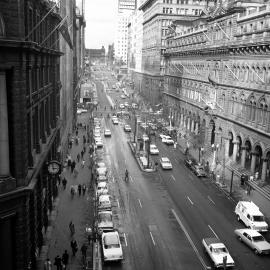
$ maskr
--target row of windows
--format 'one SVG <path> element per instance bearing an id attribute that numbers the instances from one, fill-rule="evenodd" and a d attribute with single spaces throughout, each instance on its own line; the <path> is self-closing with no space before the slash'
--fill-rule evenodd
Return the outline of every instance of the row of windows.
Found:
<path id="1" fill-rule="evenodd" d="M 163 3 L 170 4 L 205 4 L 206 1 L 204 0 L 163 0 Z"/>
<path id="2" fill-rule="evenodd" d="M 26 40 L 31 41 L 33 41 L 44 47 L 57 50 L 58 48 L 58 30 L 53 31 L 56 27 L 52 21 L 52 16 L 47 16 L 44 20 L 44 14 L 39 10 L 35 9 L 30 6 L 28 9 L 26 19 Z M 40 23 L 41 19 L 43 21 Z"/>

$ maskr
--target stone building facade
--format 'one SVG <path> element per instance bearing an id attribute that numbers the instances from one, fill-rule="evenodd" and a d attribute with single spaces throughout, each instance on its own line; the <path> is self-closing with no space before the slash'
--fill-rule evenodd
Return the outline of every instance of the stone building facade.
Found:
<path id="1" fill-rule="evenodd" d="M 259 178 L 265 181 L 269 181 L 270 157 L 270 123 L 269 115 L 270 97 L 269 93 L 270 73 L 270 4 L 264 4 L 260 1 L 226 1 L 222 5 L 221 1 L 214 8 L 206 10 L 201 18 L 190 23 L 190 27 L 184 31 L 168 35 L 165 55 L 166 59 L 166 67 L 164 89 L 164 107 L 170 107 L 169 115 L 182 136 L 184 133 L 195 147 L 204 147 L 205 158 L 213 156 L 219 161 L 223 159 L 236 170 L 252 174 L 257 173 Z"/>
<path id="2" fill-rule="evenodd" d="M 146 0 L 138 9 L 143 11 L 143 37 L 142 60 L 142 72 L 137 72 L 134 77 L 135 84 L 135 88 L 137 91 L 141 91 L 142 95 L 148 100 L 150 104 L 155 105 L 161 102 L 163 87 L 163 82 L 165 67 L 165 61 L 164 54 L 166 46 L 166 37 L 169 31 L 168 26 L 175 20 L 186 17 L 197 18 L 205 7 L 207 5 L 211 5 L 215 1 L 211 1 L 202 0 L 204 1 L 190 0 Z"/>
<path id="3" fill-rule="evenodd" d="M 50 224 L 50 214 L 53 208 L 53 202 L 57 194 L 56 182 L 57 178 L 49 175 L 47 165 L 50 160 L 59 160 L 60 130 L 63 122 L 60 118 L 60 94 L 62 86 L 60 76 L 60 58 L 62 54 L 60 47 L 60 38 L 59 29 L 64 23 L 57 1 L 41 0 L 27 0 L 21 1 L 12 0 L 8 1 L 0 1 L 0 138 L 0 253 L 1 269 L 9 270 L 18 269 L 37 269 L 37 261 L 46 239 L 46 231 Z M 75 0 L 66 1 L 75 3 Z M 62 4 L 67 2 L 61 0 Z"/>

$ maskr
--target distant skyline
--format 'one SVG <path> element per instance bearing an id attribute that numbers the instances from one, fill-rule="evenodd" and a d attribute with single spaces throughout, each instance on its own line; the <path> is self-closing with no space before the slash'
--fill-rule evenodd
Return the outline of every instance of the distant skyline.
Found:
<path id="1" fill-rule="evenodd" d="M 85 37 L 85 47 L 89 49 L 99 49 L 103 45 L 107 52 L 108 46 L 114 42 L 116 26 L 117 19 L 117 15 L 118 1 L 116 0 L 85 0 L 85 18 L 86 22 Z"/>

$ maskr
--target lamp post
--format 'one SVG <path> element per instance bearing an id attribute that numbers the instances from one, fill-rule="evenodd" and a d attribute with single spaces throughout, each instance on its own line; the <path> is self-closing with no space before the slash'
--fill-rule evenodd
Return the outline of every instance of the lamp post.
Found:
<path id="1" fill-rule="evenodd" d="M 203 147 L 199 147 L 199 162 L 200 162 L 202 155 L 203 157 L 204 148 Z"/>

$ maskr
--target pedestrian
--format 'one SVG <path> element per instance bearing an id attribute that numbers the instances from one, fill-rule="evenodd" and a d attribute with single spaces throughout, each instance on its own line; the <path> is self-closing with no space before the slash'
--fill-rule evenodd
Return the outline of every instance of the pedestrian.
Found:
<path id="1" fill-rule="evenodd" d="M 87 143 L 86 142 L 86 138 L 84 134 L 83 136 L 83 144 Z"/>
<path id="2" fill-rule="evenodd" d="M 62 270 L 62 261 L 59 255 L 58 254 L 55 258 L 54 264 L 57 268 L 57 270 Z"/>
<path id="3" fill-rule="evenodd" d="M 44 264 L 44 270 L 52 270 L 52 264 L 49 258 L 47 258 Z"/>
<path id="4" fill-rule="evenodd" d="M 86 160 L 82 159 L 81 167 L 84 168 L 85 162 L 85 161 Z"/>
<path id="5" fill-rule="evenodd" d="M 83 149 L 83 153 L 87 152 L 86 151 L 86 146 L 84 144 Z"/>
<path id="6" fill-rule="evenodd" d="M 69 227 L 71 236 L 73 236 L 75 233 L 75 226 L 73 222 L 72 221 L 69 223 Z"/>
<path id="7" fill-rule="evenodd" d="M 69 154 L 67 157 L 67 161 L 68 167 L 71 167 L 72 159 L 71 161 L 71 156 Z"/>
<path id="8" fill-rule="evenodd" d="M 80 160 L 80 154 L 78 152 L 77 157 L 77 162 L 81 161 Z"/>
<path id="9" fill-rule="evenodd" d="M 67 267 L 69 259 L 69 253 L 68 255 L 67 250 L 65 250 L 62 256 L 62 261 L 65 268 Z"/>
<path id="10" fill-rule="evenodd" d="M 62 182 L 63 188 L 66 189 L 66 187 L 67 181 L 65 177 L 63 177 Z"/>
<path id="11" fill-rule="evenodd" d="M 81 252 L 84 259 L 86 259 L 86 257 L 87 247 L 85 243 L 84 243 L 81 248 Z"/>
<path id="12" fill-rule="evenodd" d="M 76 136 L 78 136 L 78 127 L 76 130 Z"/>
<path id="13" fill-rule="evenodd" d="M 73 256 L 76 256 L 76 253 L 78 249 L 78 246 L 76 240 L 73 239 L 70 244 L 71 246 Z"/>
<path id="14" fill-rule="evenodd" d="M 70 192 L 73 199 L 74 193 L 75 195 L 75 190 L 73 185 L 70 186 Z"/>
<path id="15" fill-rule="evenodd" d="M 83 194 L 84 196 L 87 188 L 85 184 L 83 184 L 82 189 Z"/>
<path id="16" fill-rule="evenodd" d="M 73 159 L 73 162 L 71 164 L 71 172 L 73 173 L 74 170 L 76 166 L 76 163 Z"/>
<path id="17" fill-rule="evenodd" d="M 78 186 L 78 191 L 79 197 L 81 194 L 81 190 L 82 188 L 80 183 Z"/>
<path id="18" fill-rule="evenodd" d="M 59 187 L 61 183 L 61 180 L 60 175 L 57 175 L 57 179 L 58 185 Z"/>
<path id="19" fill-rule="evenodd" d="M 177 142 L 174 142 L 174 148 L 176 151 L 177 146 Z"/>
<path id="20" fill-rule="evenodd" d="M 82 159 L 84 155 L 84 151 L 82 149 L 81 153 L 81 157 Z"/>

